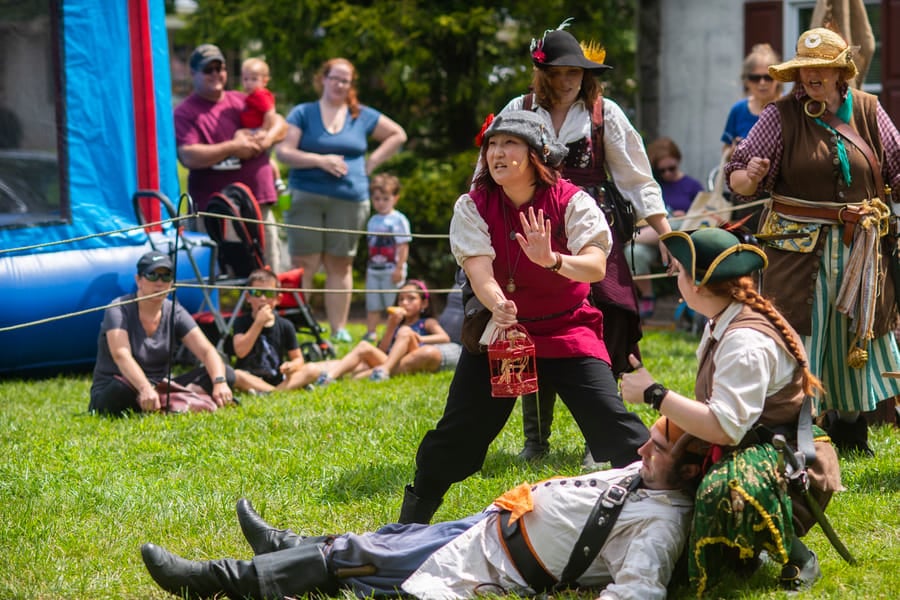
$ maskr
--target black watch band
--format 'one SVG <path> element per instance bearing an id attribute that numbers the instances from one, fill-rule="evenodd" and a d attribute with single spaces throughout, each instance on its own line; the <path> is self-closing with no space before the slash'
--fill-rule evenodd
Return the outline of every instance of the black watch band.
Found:
<path id="1" fill-rule="evenodd" d="M 657 411 L 659 412 L 662 401 L 669 391 L 665 386 L 659 383 L 654 383 L 646 388 L 644 391 L 644 403 L 649 404 Z"/>

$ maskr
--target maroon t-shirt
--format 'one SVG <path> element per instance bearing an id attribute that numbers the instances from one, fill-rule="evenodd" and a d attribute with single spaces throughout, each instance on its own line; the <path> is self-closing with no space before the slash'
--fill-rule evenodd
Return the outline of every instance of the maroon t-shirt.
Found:
<path id="1" fill-rule="evenodd" d="M 177 147 L 196 143 L 215 144 L 232 139 L 236 131 L 241 128 L 240 115 L 245 106 L 246 94 L 234 91 L 226 91 L 218 101 L 214 102 L 192 94 L 176 107 L 174 114 Z M 269 159 L 269 152 L 264 152 L 252 159 L 242 160 L 232 157 L 209 168 L 189 170 L 188 189 L 197 211 L 205 209 L 211 194 L 221 191 L 228 184 L 241 182 L 249 186 L 260 204 L 272 204 L 278 199 L 274 186 L 274 176 Z"/>

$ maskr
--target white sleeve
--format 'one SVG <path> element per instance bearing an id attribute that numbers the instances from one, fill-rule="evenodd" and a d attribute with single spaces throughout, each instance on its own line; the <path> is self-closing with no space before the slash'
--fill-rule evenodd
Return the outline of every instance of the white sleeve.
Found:
<path id="1" fill-rule="evenodd" d="M 643 139 L 631 124 L 622 110 L 614 101 L 603 98 L 604 130 L 603 136 L 605 160 L 611 176 L 617 187 L 633 206 L 638 220 L 654 215 L 667 213 L 659 185 L 653 177 L 651 166 L 645 150 Z"/>
<path id="2" fill-rule="evenodd" d="M 603 249 L 608 257 L 611 247 L 611 241 L 609 225 L 594 199 L 584 191 L 579 191 L 571 198 L 567 207 L 565 217 L 567 241 L 567 247 L 572 255 L 577 255 L 586 245 L 593 244 Z"/>
<path id="3" fill-rule="evenodd" d="M 719 342 L 714 353 L 715 372 L 710 399 L 696 399 L 707 402 L 722 428 L 734 444 L 738 443 L 758 420 L 763 410 L 766 397 L 780 389 L 790 381 L 796 361 L 777 345 L 771 337 L 750 328 L 736 328 L 726 333 Z"/>
<path id="4" fill-rule="evenodd" d="M 685 524 L 671 518 L 648 518 L 630 524 L 604 545 L 601 555 L 608 563 L 613 580 L 598 597 L 604 600 L 666 600 L 667 588 L 677 560 L 687 538 Z"/>
<path id="5" fill-rule="evenodd" d="M 459 266 L 462 266 L 466 259 L 473 256 L 490 256 L 493 261 L 496 255 L 491 243 L 488 225 L 481 216 L 469 194 L 464 194 L 459 197 L 454 206 L 454 210 L 450 225 L 449 236 L 451 251 Z"/>

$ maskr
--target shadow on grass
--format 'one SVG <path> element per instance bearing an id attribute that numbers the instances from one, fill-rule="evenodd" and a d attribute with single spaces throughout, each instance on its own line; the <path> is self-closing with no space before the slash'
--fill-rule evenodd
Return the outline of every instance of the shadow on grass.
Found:
<path id="1" fill-rule="evenodd" d="M 358 501 L 360 496 L 371 497 L 387 494 L 398 493 L 406 483 L 411 483 L 413 474 L 409 463 L 378 463 L 363 465 L 342 471 L 339 477 L 333 481 L 331 485 L 324 487 L 323 491 L 330 500 L 338 502 L 351 502 Z"/>

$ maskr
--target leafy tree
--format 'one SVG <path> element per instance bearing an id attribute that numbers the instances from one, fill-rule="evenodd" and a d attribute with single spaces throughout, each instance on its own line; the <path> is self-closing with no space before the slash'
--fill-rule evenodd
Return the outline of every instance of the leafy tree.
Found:
<path id="1" fill-rule="evenodd" d="M 273 71 L 272 87 L 285 114 L 292 105 L 317 98 L 312 82 L 315 72 L 326 59 L 341 55 L 354 63 L 359 74 L 358 89 L 361 101 L 386 113 L 406 128 L 410 140 L 402 153 L 383 167 L 402 177 L 404 209 L 417 233 L 446 233 L 453 202 L 465 188 L 476 158 L 472 142 L 486 114 L 499 111 L 509 99 L 526 91 L 532 77 L 528 43 L 572 16 L 570 30 L 577 39 L 599 43 L 607 48 L 607 63 L 616 68 L 604 77 L 607 93 L 627 109 L 633 105 L 636 38 L 634 28 L 635 0 L 599 0 L 574 6 L 561 0 L 547 0 L 512 10 L 456 0 L 383 0 L 365 1 L 305 0 L 296 3 L 277 0 L 202 0 L 196 13 L 188 18 L 188 27 L 178 32 L 177 41 L 189 46 L 207 42 L 265 58 Z M 417 240 L 412 246 L 411 272 L 431 274 L 437 281 L 450 282 L 453 265 L 444 240 Z"/>

